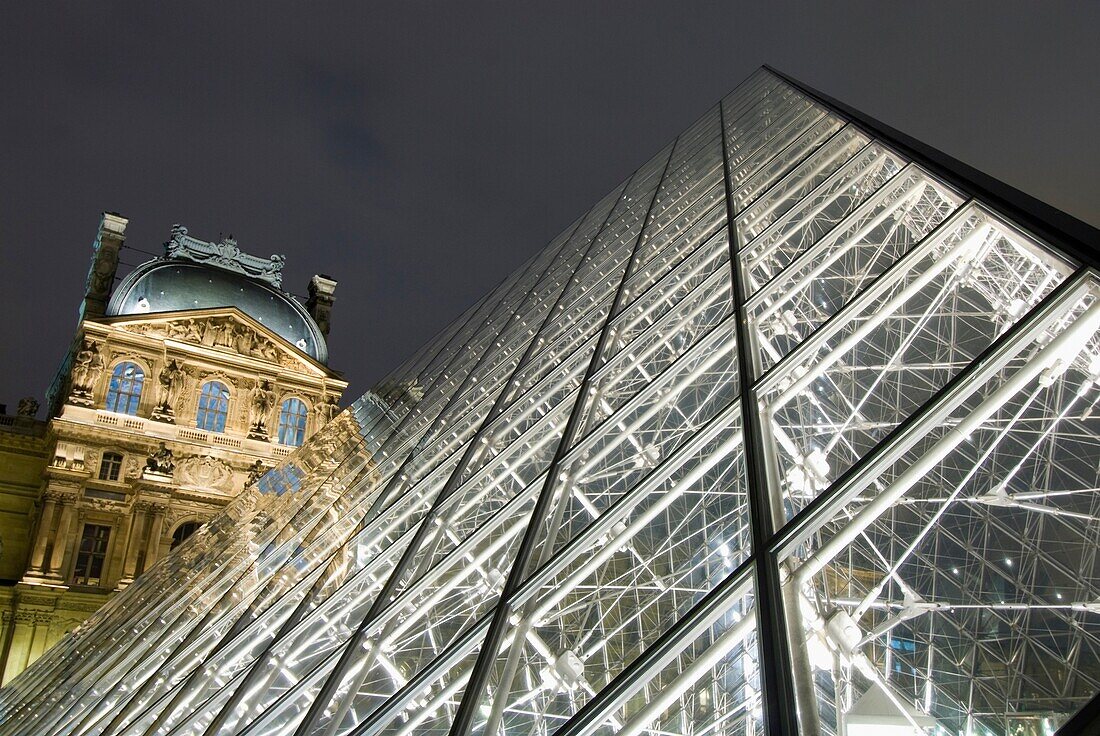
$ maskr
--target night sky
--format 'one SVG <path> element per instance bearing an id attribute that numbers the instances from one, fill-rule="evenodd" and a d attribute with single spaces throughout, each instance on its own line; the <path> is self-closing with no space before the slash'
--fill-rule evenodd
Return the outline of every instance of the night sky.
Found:
<path id="1" fill-rule="evenodd" d="M 1100 3 L 776 3 L 590 2 L 578 3 L 345 3 L 241 3 L 236 11 L 201 4 L 39 3 L 9 3 L 0 53 L 0 128 L 3 138 L 0 203 L 0 272 L 4 310 L 0 326 L 0 404 L 44 394 L 72 335 L 100 211 L 116 211 L 131 219 L 123 262 L 135 265 L 159 253 L 173 223 L 184 223 L 195 237 L 214 241 L 231 233 L 248 253 L 287 255 L 283 287 L 303 295 L 310 275 L 320 271 L 339 280 L 329 363 L 351 381 L 345 404 L 388 372 L 764 62 L 1089 223 L 1100 225 L 1100 42 Z"/>

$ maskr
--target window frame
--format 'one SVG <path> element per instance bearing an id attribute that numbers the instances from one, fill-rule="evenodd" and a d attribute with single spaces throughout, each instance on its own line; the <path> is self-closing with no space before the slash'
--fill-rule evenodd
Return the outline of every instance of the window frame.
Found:
<path id="1" fill-rule="evenodd" d="M 170 544 L 170 550 L 173 550 L 184 543 L 202 526 L 204 522 L 198 519 L 189 519 L 179 524 L 172 532 L 172 540 Z M 184 530 L 183 536 L 177 540 L 177 537 Z"/>
<path id="2" fill-rule="evenodd" d="M 195 419 L 196 428 L 205 431 L 224 433 L 228 418 L 231 399 L 231 393 L 229 387 L 221 381 L 216 379 L 212 379 L 203 383 L 200 389 Z M 215 393 L 220 388 L 221 396 Z M 213 422 L 209 421 L 213 417 Z"/>
<path id="3" fill-rule="evenodd" d="M 107 579 L 109 551 L 113 529 L 112 525 L 100 523 L 86 523 L 82 526 L 77 546 L 71 578 L 74 585 L 93 587 L 104 587 Z M 98 576 L 94 577 L 90 574 L 98 558 Z M 85 548 L 88 542 L 92 543 L 91 548 Z"/>
<path id="4" fill-rule="evenodd" d="M 104 408 L 110 412 L 134 416 L 138 414 L 143 393 L 146 374 L 144 367 L 134 361 L 124 360 L 115 365 L 112 369 L 108 382 L 104 403 Z M 135 371 L 136 375 L 126 376 L 129 366 Z"/>
<path id="5" fill-rule="evenodd" d="M 303 399 L 297 396 L 288 396 L 280 403 L 276 436 L 278 444 L 293 447 L 300 447 L 305 441 L 308 422 L 309 406 Z M 291 406 L 300 407 L 300 411 L 292 411 L 287 408 Z M 287 423 L 291 418 L 295 421 L 294 426 Z"/>
<path id="6" fill-rule="evenodd" d="M 125 459 L 123 454 L 112 450 L 104 451 L 101 457 L 97 474 L 97 479 L 102 481 L 115 482 L 120 480 Z"/>

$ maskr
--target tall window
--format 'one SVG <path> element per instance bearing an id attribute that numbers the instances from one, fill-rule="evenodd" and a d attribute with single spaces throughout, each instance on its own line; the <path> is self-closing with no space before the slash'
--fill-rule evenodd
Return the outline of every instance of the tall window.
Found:
<path id="1" fill-rule="evenodd" d="M 200 429 L 216 432 L 224 432 L 228 413 L 229 397 L 229 392 L 226 386 L 217 381 L 209 381 L 202 386 L 198 404 L 196 426 Z"/>
<path id="2" fill-rule="evenodd" d="M 284 445 L 299 446 L 304 442 L 307 417 L 307 410 L 304 402 L 296 398 L 289 398 L 282 403 L 279 416 L 278 435 L 278 442 Z"/>
<path id="3" fill-rule="evenodd" d="M 85 524 L 83 528 L 74 574 L 74 583 L 80 585 L 97 586 L 101 585 L 111 528 L 105 525 Z"/>
<path id="4" fill-rule="evenodd" d="M 119 478 L 123 461 L 123 456 L 115 452 L 105 452 L 102 457 L 99 467 L 98 476 L 99 480 L 117 481 Z"/>
<path id="5" fill-rule="evenodd" d="M 116 366 L 112 373 L 106 399 L 106 407 L 108 411 L 136 415 L 144 382 L 144 374 L 141 368 L 135 364 L 128 362 L 123 362 Z"/>
<path id="6" fill-rule="evenodd" d="M 171 549 L 174 549 L 181 544 L 188 538 L 201 526 L 201 522 L 195 521 L 190 521 L 182 524 L 173 532 Z"/>

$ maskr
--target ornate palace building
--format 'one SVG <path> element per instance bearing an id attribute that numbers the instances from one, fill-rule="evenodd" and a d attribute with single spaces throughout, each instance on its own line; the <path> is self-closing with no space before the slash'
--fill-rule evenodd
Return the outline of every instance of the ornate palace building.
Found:
<path id="1" fill-rule="evenodd" d="M 141 264 L 114 287 L 127 219 L 106 213 L 98 231 L 76 335 L 49 393 L 46 421 L 36 420 L 37 401 L 23 399 L 15 416 L 0 416 L 0 581 L 0 657 L 3 682 L 7 682 L 225 505 L 333 417 L 347 383 L 327 365 L 327 337 L 336 281 L 314 275 L 305 306 L 280 288 L 284 257 L 259 258 L 242 252 L 231 238 L 215 244 L 193 238 L 184 227 L 174 226 L 163 257 Z"/>

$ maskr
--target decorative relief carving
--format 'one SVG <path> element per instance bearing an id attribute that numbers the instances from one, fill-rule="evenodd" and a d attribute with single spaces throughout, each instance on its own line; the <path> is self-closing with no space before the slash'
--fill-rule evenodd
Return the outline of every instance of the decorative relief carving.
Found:
<path id="1" fill-rule="evenodd" d="M 148 356 L 132 350 L 116 349 L 110 349 L 110 363 L 114 364 L 121 361 L 133 362 L 141 366 L 149 365 L 149 360 Z"/>
<path id="2" fill-rule="evenodd" d="M 152 514 L 158 505 L 148 501 L 140 500 L 134 502 L 133 509 L 135 512 L 139 511 L 146 514 Z"/>
<path id="3" fill-rule="evenodd" d="M 226 384 L 235 388 L 240 384 L 236 377 L 230 375 L 224 371 L 218 370 L 216 371 L 209 371 L 200 373 L 196 373 L 198 383 L 204 384 L 211 380 L 216 380 L 224 384 Z"/>
<path id="4" fill-rule="evenodd" d="M 27 417 L 32 418 L 36 416 L 40 406 L 38 401 L 32 397 L 24 397 L 18 401 L 17 415 L 21 417 Z"/>
<path id="5" fill-rule="evenodd" d="M 281 287 L 282 269 L 286 259 L 284 255 L 272 255 L 268 260 L 242 252 L 235 241 L 231 236 L 217 243 L 202 241 L 190 236 L 186 227 L 178 224 L 173 226 L 170 239 L 165 243 L 165 253 L 168 258 L 183 259 L 198 263 L 209 263 L 234 272 L 266 281 L 276 287 Z"/>
<path id="6" fill-rule="evenodd" d="M 297 360 L 279 348 L 275 342 L 251 327 L 231 317 L 212 317 L 208 318 L 190 318 L 185 320 L 126 325 L 125 329 L 131 332 L 159 338 L 172 339 L 225 350 L 294 368 L 299 365 Z"/>
<path id="7" fill-rule="evenodd" d="M 56 597 L 47 595 L 37 595 L 33 593 L 24 592 L 19 597 L 19 601 L 20 606 L 34 606 L 53 607 L 57 601 Z M 24 609 L 22 612 L 31 615 L 41 613 L 41 611 L 28 610 Z"/>
<path id="8" fill-rule="evenodd" d="M 176 473 L 179 482 L 184 485 L 195 486 L 223 491 L 229 491 L 232 485 L 233 475 L 232 469 L 225 463 L 219 459 L 207 456 L 196 455 L 181 459 L 177 466 Z"/>
<path id="9" fill-rule="evenodd" d="M 86 511 L 94 511 L 112 514 L 124 512 L 124 504 L 106 499 L 93 498 L 85 497 L 82 504 L 81 519 L 86 518 Z"/>
<path id="10" fill-rule="evenodd" d="M 65 492 L 53 489 L 45 491 L 42 495 L 42 499 L 61 505 L 71 505 L 75 503 L 77 498 L 76 494 L 72 492 Z"/>

